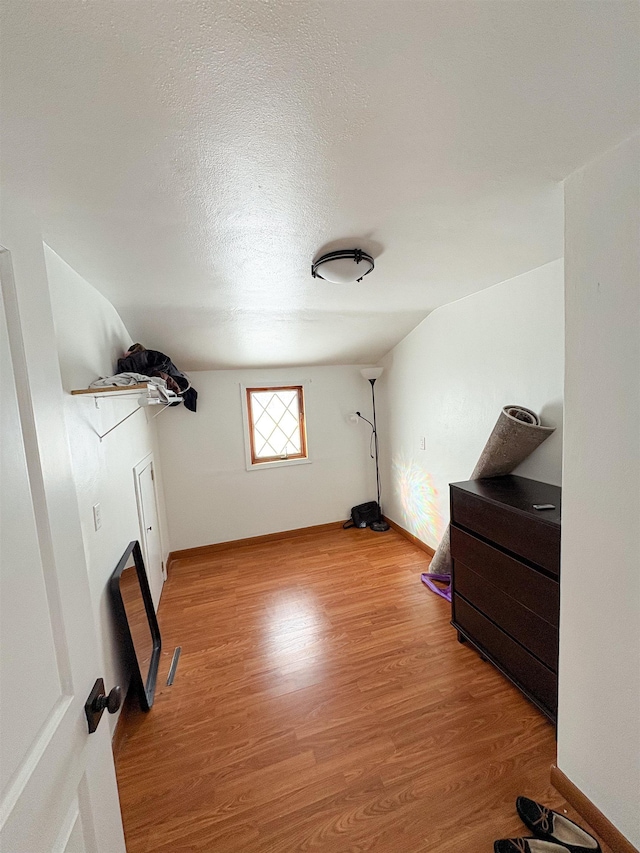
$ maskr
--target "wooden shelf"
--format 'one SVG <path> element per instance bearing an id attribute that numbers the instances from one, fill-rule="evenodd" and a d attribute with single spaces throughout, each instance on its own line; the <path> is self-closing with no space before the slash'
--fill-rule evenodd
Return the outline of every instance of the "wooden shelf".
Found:
<path id="1" fill-rule="evenodd" d="M 107 386 L 72 390 L 70 395 L 81 396 L 89 396 L 94 398 L 96 408 L 99 408 L 98 400 L 110 396 L 111 398 L 120 397 L 130 398 L 136 403 L 136 407 L 104 433 L 96 433 L 101 441 L 110 433 L 136 413 L 138 409 L 150 407 L 160 407 L 154 418 L 165 409 L 176 403 L 183 403 L 182 396 L 173 395 L 168 402 L 152 394 L 153 389 L 158 386 L 151 382 L 125 386 Z"/>
<path id="2" fill-rule="evenodd" d="M 71 395 L 91 395 L 112 393 L 111 394 L 117 393 L 120 394 L 128 392 L 137 392 L 147 389 L 150 383 L 140 383 L 135 385 L 111 386 L 106 386 L 91 388 L 71 390 Z"/>

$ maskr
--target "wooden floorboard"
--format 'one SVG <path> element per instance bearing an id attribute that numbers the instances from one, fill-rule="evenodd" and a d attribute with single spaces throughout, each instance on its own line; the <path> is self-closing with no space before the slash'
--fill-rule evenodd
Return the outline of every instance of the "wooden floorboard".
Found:
<path id="1" fill-rule="evenodd" d="M 549 769 L 555 758 L 554 728 L 519 692 L 470 648 L 459 644 L 449 622 L 450 606 L 419 583 L 430 558 L 393 530 L 383 534 L 353 529 L 325 531 L 286 540 L 243 546 L 204 557 L 174 561 L 158 613 L 164 643 L 155 704 L 150 713 L 129 713 L 120 734 L 117 770 L 128 853 L 203 851 L 221 853 L 291 853 L 296 850 L 329 853 L 478 853 L 492 850 L 493 839 L 524 833 L 513 806 L 517 794 L 525 794 L 560 809 L 567 806 L 549 783 Z M 179 644 L 183 649 L 173 687 L 164 686 L 173 650 Z"/>

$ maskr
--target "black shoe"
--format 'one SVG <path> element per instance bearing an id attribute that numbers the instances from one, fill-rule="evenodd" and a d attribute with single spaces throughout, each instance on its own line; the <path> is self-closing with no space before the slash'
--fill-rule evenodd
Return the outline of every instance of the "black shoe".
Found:
<path id="1" fill-rule="evenodd" d="M 539 839 L 562 845 L 572 853 L 602 853 L 601 848 L 596 839 L 575 823 L 566 817 L 536 802 L 525 797 L 518 797 L 516 803 L 516 809 L 525 826 Z"/>
<path id="2" fill-rule="evenodd" d="M 494 853 L 567 853 L 567 847 L 557 843 L 545 841 L 538 838 L 521 838 L 501 839 L 494 842 Z"/>

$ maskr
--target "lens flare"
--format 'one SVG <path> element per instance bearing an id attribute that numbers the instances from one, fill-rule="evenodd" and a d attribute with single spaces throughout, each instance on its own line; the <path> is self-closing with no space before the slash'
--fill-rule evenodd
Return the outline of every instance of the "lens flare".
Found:
<path id="1" fill-rule="evenodd" d="M 443 520 L 439 510 L 438 493 L 434 485 L 431 475 L 424 471 L 412 460 L 399 456 L 392 459 L 394 486 L 399 496 L 405 524 L 409 532 L 433 547 L 437 547 L 443 532 Z"/>

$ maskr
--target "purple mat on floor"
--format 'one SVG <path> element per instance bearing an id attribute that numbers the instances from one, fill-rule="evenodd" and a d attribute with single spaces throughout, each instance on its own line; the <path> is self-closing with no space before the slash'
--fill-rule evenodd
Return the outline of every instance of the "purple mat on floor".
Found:
<path id="1" fill-rule="evenodd" d="M 421 580 L 429 589 L 449 602 L 451 602 L 451 587 L 450 583 L 451 579 L 449 575 L 423 573 L 421 576 Z M 434 581 L 444 582 L 449 585 L 446 587 L 439 587 Z"/>

